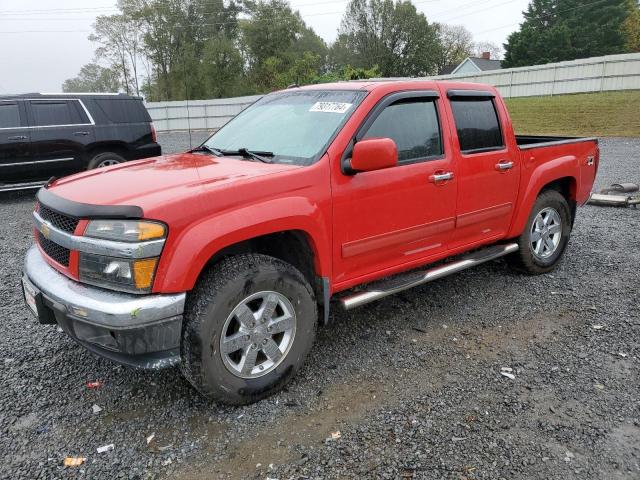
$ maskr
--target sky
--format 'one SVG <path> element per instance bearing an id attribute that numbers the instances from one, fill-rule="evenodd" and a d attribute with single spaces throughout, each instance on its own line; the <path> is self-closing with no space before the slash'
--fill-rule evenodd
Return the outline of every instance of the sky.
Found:
<path id="1" fill-rule="evenodd" d="M 115 1 L 103 0 L 0 0 L 0 93 L 59 92 L 65 79 L 76 76 L 82 65 L 93 61 L 96 45 L 87 39 L 96 16 L 115 13 Z M 502 45 L 510 33 L 518 28 L 529 0 L 412 0 L 416 7 L 425 14 L 429 22 L 438 22 L 456 25 L 463 25 L 472 32 L 475 41 L 487 41 Z M 328 43 L 334 40 L 343 13 L 349 0 L 290 0 L 292 7 L 299 10 L 304 20 Z"/>

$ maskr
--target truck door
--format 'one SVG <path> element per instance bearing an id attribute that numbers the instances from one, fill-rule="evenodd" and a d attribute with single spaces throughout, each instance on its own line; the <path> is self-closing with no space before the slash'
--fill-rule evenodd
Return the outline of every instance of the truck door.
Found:
<path id="1" fill-rule="evenodd" d="M 459 171 L 457 196 L 456 229 L 450 248 L 456 248 L 468 245 L 486 243 L 504 237 L 508 230 L 512 217 L 519 187 L 520 166 L 513 135 L 504 106 L 490 91 L 458 90 L 447 90 L 449 100 L 452 132 L 457 139 L 456 157 Z"/>
<path id="2" fill-rule="evenodd" d="M 393 93 L 383 98 L 364 120 L 353 142 L 368 138 L 392 138 L 397 145 L 399 161 L 396 167 L 350 175 L 340 172 L 332 177 L 332 191 L 334 210 L 334 282 L 338 287 L 342 283 L 358 283 L 367 275 L 401 269 L 419 260 L 445 251 L 454 228 L 456 177 L 453 170 L 453 157 L 448 144 L 449 134 L 443 136 L 439 118 L 442 102 L 435 91 Z"/>
<path id="3" fill-rule="evenodd" d="M 30 131 L 28 127 L 23 101 L 17 100 L 0 100 L 0 184 L 8 182 L 25 181 L 29 180 L 32 169 L 30 163 L 31 158 L 30 143 Z"/>

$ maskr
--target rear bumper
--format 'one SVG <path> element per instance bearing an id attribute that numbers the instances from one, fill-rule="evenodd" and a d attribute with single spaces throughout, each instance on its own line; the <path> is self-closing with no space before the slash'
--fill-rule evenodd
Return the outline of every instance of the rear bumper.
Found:
<path id="1" fill-rule="evenodd" d="M 180 362 L 180 343 L 185 293 L 166 295 L 159 294 L 142 296 L 110 291 L 78 283 L 64 276 L 47 264 L 35 245 L 27 253 L 24 264 L 23 281 L 34 293 L 38 320 L 42 323 L 56 323 L 71 337 L 90 351 L 117 362 L 141 368 L 157 369 L 172 366 Z"/>

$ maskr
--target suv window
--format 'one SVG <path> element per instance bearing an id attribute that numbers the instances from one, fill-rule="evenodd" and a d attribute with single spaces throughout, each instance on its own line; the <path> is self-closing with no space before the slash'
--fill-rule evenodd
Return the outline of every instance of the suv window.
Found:
<path id="1" fill-rule="evenodd" d="M 21 126 L 19 111 L 19 107 L 17 103 L 10 103 L 0 102 L 0 128 L 15 128 Z"/>
<path id="2" fill-rule="evenodd" d="M 73 104 L 78 102 L 71 100 L 62 100 L 40 101 L 30 101 L 34 122 L 34 126 L 72 125 L 77 124 L 87 123 L 86 119 L 83 118 Z"/>
<path id="3" fill-rule="evenodd" d="M 435 102 L 431 99 L 401 100 L 392 104 L 385 108 L 370 126 L 363 138 L 390 138 L 394 140 L 398 149 L 398 161 L 406 163 L 430 157 L 438 156 L 443 154 L 438 117 Z"/>
<path id="4" fill-rule="evenodd" d="M 116 123 L 131 123 L 150 122 L 151 118 L 140 100 L 126 99 L 97 99 L 96 102 L 99 107 L 111 122 Z"/>
<path id="5" fill-rule="evenodd" d="M 478 153 L 482 151 L 500 149 L 504 147 L 503 140 L 498 117 L 492 98 L 465 98 L 459 99 L 451 100 L 452 109 L 455 120 L 461 151 L 467 153 Z"/>

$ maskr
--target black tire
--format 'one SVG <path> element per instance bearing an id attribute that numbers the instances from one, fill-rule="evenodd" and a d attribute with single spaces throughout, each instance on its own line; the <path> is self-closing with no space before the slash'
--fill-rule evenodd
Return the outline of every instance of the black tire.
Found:
<path id="1" fill-rule="evenodd" d="M 114 164 L 119 163 L 124 163 L 126 160 L 118 154 L 111 152 L 103 152 L 96 155 L 90 160 L 86 169 L 91 170 L 97 168 L 102 164 L 106 162 Z"/>
<path id="2" fill-rule="evenodd" d="M 534 275 L 546 273 L 554 269 L 560 262 L 569 240 L 573 222 L 571 208 L 562 194 L 554 190 L 545 190 L 538 197 L 529 216 L 523 232 L 517 240 L 519 247 L 519 251 L 507 257 L 507 261 L 516 269 Z M 536 217 L 546 208 L 552 208 L 559 214 L 561 221 L 561 236 L 555 251 L 546 258 L 542 258 L 534 253 L 531 240 L 532 230 Z"/>
<path id="3" fill-rule="evenodd" d="M 289 264 L 273 257 L 255 254 L 243 254 L 224 259 L 202 275 L 193 291 L 188 296 L 185 310 L 181 348 L 181 370 L 186 379 L 204 396 L 226 404 L 243 405 L 258 401 L 282 389 L 293 377 L 302 365 L 314 341 L 317 323 L 317 306 L 313 290 L 301 272 Z M 256 378 L 242 378 L 231 372 L 224 363 L 220 349 L 220 339 L 224 325 L 234 308 L 250 295 L 265 291 L 273 291 L 281 294 L 289 300 L 295 312 L 295 334 L 288 352 L 274 369 Z"/>

